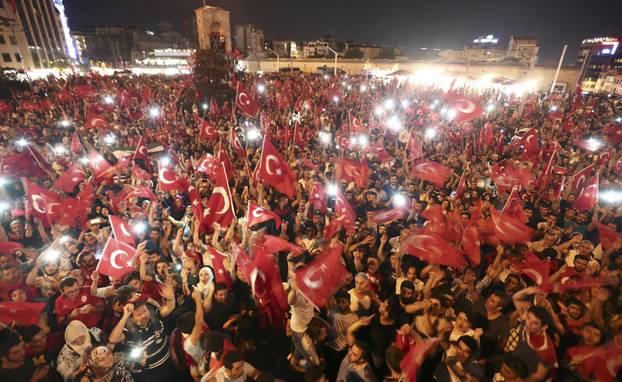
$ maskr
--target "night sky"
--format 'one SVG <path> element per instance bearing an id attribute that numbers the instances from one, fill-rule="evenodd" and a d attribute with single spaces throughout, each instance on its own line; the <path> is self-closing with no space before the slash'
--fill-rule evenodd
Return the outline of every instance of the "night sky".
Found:
<path id="1" fill-rule="evenodd" d="M 511 34 L 538 36 L 541 48 L 540 62 L 553 62 L 559 57 L 563 44 L 570 45 L 566 63 L 574 61 L 578 45 L 583 38 L 593 36 L 622 34 L 622 0 L 433 0 L 427 1 L 409 0 L 236 0 L 222 1 L 210 0 L 208 4 L 230 9 L 232 25 L 251 23 L 263 28 L 266 39 L 278 38 L 299 40 L 312 39 L 321 34 L 333 34 L 339 38 L 374 43 L 400 45 L 407 52 L 421 47 L 434 48 L 460 48 L 466 42 L 480 35 L 493 34 L 500 37 L 505 46 Z M 166 21 L 178 26 L 193 16 L 193 9 L 202 5 L 202 0 L 64 0 L 71 26 L 114 25 L 154 26 L 159 22 Z"/>

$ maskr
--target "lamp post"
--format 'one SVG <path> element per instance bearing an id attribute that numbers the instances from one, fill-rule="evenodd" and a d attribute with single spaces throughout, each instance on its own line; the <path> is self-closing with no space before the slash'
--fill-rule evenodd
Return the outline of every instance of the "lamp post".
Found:
<path id="1" fill-rule="evenodd" d="M 277 59 L 277 73 L 279 72 L 280 68 L 280 55 L 275 51 L 271 49 L 266 49 L 270 52 L 274 53 L 276 55 Z"/>
<path id="2" fill-rule="evenodd" d="M 331 51 L 335 56 L 334 61 L 335 59 L 334 66 L 334 75 L 337 76 L 337 63 L 338 53 L 334 50 L 328 46 L 327 45 L 327 49 Z"/>

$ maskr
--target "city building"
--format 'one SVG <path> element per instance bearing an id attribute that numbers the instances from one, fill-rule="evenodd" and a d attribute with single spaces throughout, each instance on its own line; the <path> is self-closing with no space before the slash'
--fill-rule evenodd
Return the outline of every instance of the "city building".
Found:
<path id="1" fill-rule="evenodd" d="M 308 42 L 303 46 L 302 53 L 302 57 L 306 58 L 323 57 L 327 57 L 333 54 L 329 49 L 329 42 L 320 40 L 316 40 L 314 41 Z"/>
<path id="2" fill-rule="evenodd" d="M 373 59 L 395 59 L 404 58 L 401 49 L 390 46 L 379 45 L 353 42 L 348 40 L 345 44 L 345 48 L 343 54 L 344 58 L 357 58 L 370 60 Z"/>
<path id="3" fill-rule="evenodd" d="M 516 60 L 521 63 L 530 68 L 534 67 L 537 62 L 539 50 L 538 41 L 536 37 L 524 37 L 512 36 L 508 42 L 507 57 L 510 60 Z"/>
<path id="4" fill-rule="evenodd" d="M 75 49 L 70 36 L 62 0 L 18 0 L 12 1 L 0 0 L 0 66 L 23 69 L 49 68 L 68 65 L 71 58 L 76 58 Z"/>
<path id="5" fill-rule="evenodd" d="M 622 72 L 614 70 L 609 71 L 600 73 L 599 77 L 595 82 L 592 91 L 595 93 L 604 93 L 611 94 L 622 95 Z"/>
<path id="6" fill-rule="evenodd" d="M 622 73 L 622 47 L 620 47 L 622 40 L 622 36 L 617 37 L 597 37 L 583 40 L 579 48 L 579 53 L 577 59 L 577 66 L 580 66 L 580 73 L 579 82 L 584 91 L 595 92 L 599 92 L 608 87 L 609 79 L 617 77 Z"/>
<path id="7" fill-rule="evenodd" d="M 230 53 L 232 49 L 232 43 L 230 23 L 230 11 L 221 8 L 212 6 L 204 6 L 195 10 L 197 34 L 200 49 L 217 49 L 225 53 Z"/>
<path id="8" fill-rule="evenodd" d="M 294 41 L 284 40 L 273 40 L 270 45 L 270 49 L 274 50 L 280 57 L 295 58 L 299 58 L 302 54 L 299 49 L 300 46 L 301 45 Z"/>
<path id="9" fill-rule="evenodd" d="M 234 25 L 234 44 L 236 49 L 244 56 L 251 54 L 260 55 L 264 52 L 264 35 L 263 30 L 250 24 L 245 25 Z"/>

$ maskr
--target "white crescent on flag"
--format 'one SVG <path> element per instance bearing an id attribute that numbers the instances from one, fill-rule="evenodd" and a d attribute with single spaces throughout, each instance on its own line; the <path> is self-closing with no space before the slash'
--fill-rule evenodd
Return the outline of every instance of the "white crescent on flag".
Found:
<path id="1" fill-rule="evenodd" d="M 272 161 L 278 164 L 279 164 L 279 160 L 273 155 L 267 155 L 266 158 L 265 162 L 266 166 L 266 170 L 269 175 L 273 175 L 275 174 L 272 170 L 270 163 Z M 277 168 L 276 173 L 277 175 L 278 173 L 280 176 L 280 168 Z"/>
<path id="2" fill-rule="evenodd" d="M 32 207 L 38 212 L 45 215 L 46 211 L 41 205 L 42 201 L 41 195 L 36 194 L 32 194 L 34 195 L 31 195 Z"/>
<path id="3" fill-rule="evenodd" d="M 117 262 L 117 257 L 122 255 L 126 257 L 126 258 L 130 256 L 124 251 L 122 250 L 116 250 L 111 253 L 110 258 L 110 263 L 113 268 L 118 269 L 122 269 L 124 268 L 123 264 L 121 267 Z M 123 263 L 127 263 L 127 258 Z"/>
<path id="4" fill-rule="evenodd" d="M 219 194 L 222 196 L 224 205 L 223 206 L 221 210 L 216 212 L 217 215 L 222 215 L 229 211 L 230 206 L 230 202 L 226 191 L 223 187 L 218 186 L 214 188 L 213 193 Z"/>
<path id="5" fill-rule="evenodd" d="M 303 278 L 305 285 L 312 289 L 318 289 L 322 287 L 324 283 L 324 279 L 323 274 L 327 272 L 328 270 L 325 264 L 321 264 L 318 266 L 314 265 L 310 265 L 311 269 L 307 270 Z M 319 277 L 315 276 L 319 273 Z"/>
<path id="6" fill-rule="evenodd" d="M 176 179 L 170 180 L 170 179 L 166 177 L 166 173 L 167 169 L 165 168 L 160 168 L 159 171 L 159 181 L 165 184 L 171 184 L 175 183 Z"/>

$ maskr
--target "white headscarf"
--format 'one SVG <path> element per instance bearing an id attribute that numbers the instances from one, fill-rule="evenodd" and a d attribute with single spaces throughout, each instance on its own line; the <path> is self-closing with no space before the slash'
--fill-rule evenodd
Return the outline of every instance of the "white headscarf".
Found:
<path id="1" fill-rule="evenodd" d="M 77 353 L 81 356 L 83 356 L 86 349 L 92 346 L 90 334 L 88 329 L 85 324 L 77 320 L 72 320 L 68 325 L 65 331 L 65 341 L 68 347 L 72 350 Z M 81 344 L 74 344 L 74 341 L 81 336 L 85 336 L 85 341 Z"/>

